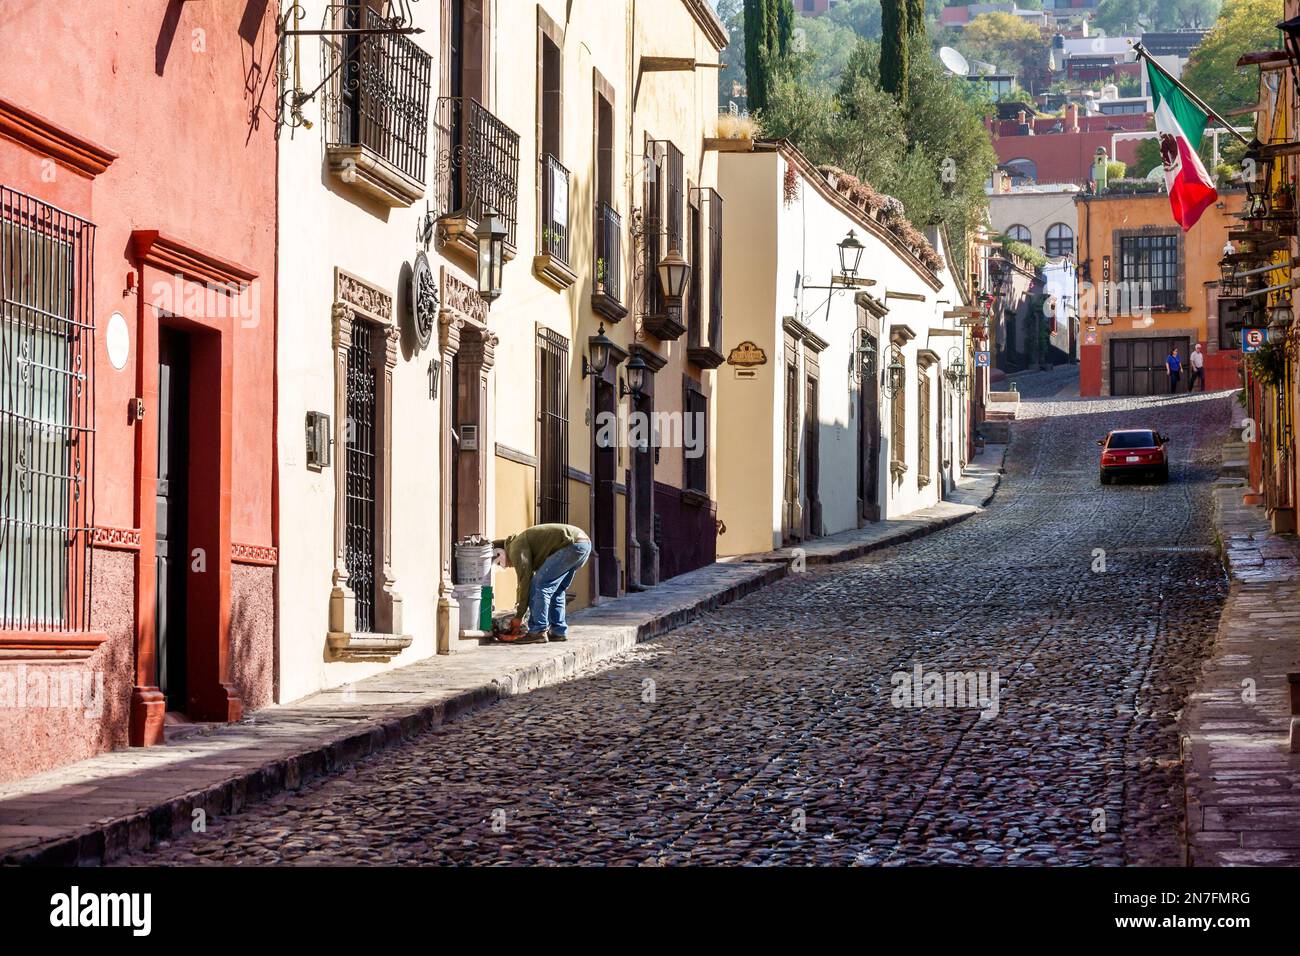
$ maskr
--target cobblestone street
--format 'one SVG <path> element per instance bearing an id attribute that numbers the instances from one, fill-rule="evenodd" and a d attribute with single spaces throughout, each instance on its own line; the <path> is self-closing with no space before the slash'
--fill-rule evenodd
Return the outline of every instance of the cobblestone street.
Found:
<path id="1" fill-rule="evenodd" d="M 1020 378 L 1022 400 L 1003 483 L 987 512 L 918 541 L 789 577 L 566 683 L 505 700 L 303 790 L 289 792 L 126 864 L 384 863 L 835 864 L 1181 864 L 1184 802 L 1176 720 L 1213 639 L 1227 585 L 1215 548 L 1210 495 L 1231 401 L 1224 394 L 1080 401 L 1071 370 Z M 1171 483 L 1098 485 L 1096 442 L 1109 428 L 1150 426 L 1171 436 Z M 995 715 L 982 720 L 977 707 L 894 707 L 892 676 L 920 665 L 928 672 L 997 672 L 1002 684 Z"/>

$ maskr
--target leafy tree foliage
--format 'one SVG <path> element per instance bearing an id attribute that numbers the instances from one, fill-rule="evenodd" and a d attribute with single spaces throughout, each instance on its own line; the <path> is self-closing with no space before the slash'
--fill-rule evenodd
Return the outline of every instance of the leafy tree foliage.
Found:
<path id="1" fill-rule="evenodd" d="M 1219 12 L 1220 0 L 1101 0 L 1093 24 L 1111 36 L 1135 35 L 1147 30 L 1204 29 L 1212 24 Z"/>
<path id="2" fill-rule="evenodd" d="M 1258 98 L 1258 73 L 1254 69 L 1237 73 L 1236 60 L 1245 52 L 1281 48 L 1275 24 L 1283 18 L 1281 0 L 1226 0 L 1217 21 L 1193 53 L 1182 75 L 1182 81 L 1213 108 L 1221 112 L 1253 104 Z"/>

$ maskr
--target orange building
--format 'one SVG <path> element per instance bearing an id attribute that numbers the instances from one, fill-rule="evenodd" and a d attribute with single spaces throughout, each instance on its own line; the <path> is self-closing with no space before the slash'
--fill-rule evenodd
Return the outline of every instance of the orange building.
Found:
<path id="1" fill-rule="evenodd" d="M 1198 342 L 1204 353 L 1205 388 L 1209 390 L 1239 387 L 1240 325 L 1236 300 L 1219 299 L 1220 260 L 1228 227 L 1237 223 L 1245 198 L 1244 189 L 1220 189 L 1220 200 L 1185 234 L 1172 218 L 1168 196 L 1163 191 L 1080 194 L 1077 200 L 1081 395 L 1153 395 L 1169 390 L 1164 360 L 1176 346 L 1185 368 L 1180 387 L 1188 387 L 1188 355 Z"/>

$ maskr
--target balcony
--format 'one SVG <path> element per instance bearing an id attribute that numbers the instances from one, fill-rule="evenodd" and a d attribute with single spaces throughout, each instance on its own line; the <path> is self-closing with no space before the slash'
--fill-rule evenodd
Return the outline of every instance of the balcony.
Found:
<path id="1" fill-rule="evenodd" d="M 390 207 L 408 207 L 424 195 L 427 160 L 427 137 L 432 57 L 405 35 L 377 33 L 326 38 L 322 52 L 326 74 L 332 77 L 324 108 L 326 123 L 326 155 L 329 172 L 350 188 L 355 189 Z M 389 25 L 386 19 L 366 8 L 366 28 L 379 30 Z M 343 14 L 345 27 L 359 27 L 359 8 L 348 7 Z"/>
<path id="2" fill-rule="evenodd" d="M 570 264 L 569 193 L 570 172 L 550 153 L 542 155 L 539 169 L 541 202 L 538 213 L 540 253 L 534 259 L 534 274 L 558 291 L 562 291 L 575 284 L 577 277 Z"/>
<path id="3" fill-rule="evenodd" d="M 601 201 L 596 203 L 595 212 L 592 308 L 595 312 L 615 323 L 628 315 L 628 309 L 622 302 L 622 277 L 621 272 L 622 226 L 621 217 L 608 203 Z"/>
<path id="4" fill-rule="evenodd" d="M 464 97 L 441 97 L 437 102 L 435 119 L 436 161 L 434 193 L 442 240 L 475 257 L 478 244 L 473 234 L 485 207 L 493 208 L 507 227 L 506 246 L 507 258 L 512 258 L 517 248 L 517 206 L 520 136 L 475 99 Z"/>

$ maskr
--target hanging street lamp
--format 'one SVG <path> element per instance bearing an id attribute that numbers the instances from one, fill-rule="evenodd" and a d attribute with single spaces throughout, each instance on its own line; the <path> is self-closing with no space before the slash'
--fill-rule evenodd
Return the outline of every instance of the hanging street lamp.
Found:
<path id="1" fill-rule="evenodd" d="M 620 385 L 620 397 L 631 395 L 636 401 L 643 397 L 643 389 L 645 382 L 645 377 L 648 367 L 640 355 L 633 355 L 626 365 L 626 385 Z"/>
<path id="2" fill-rule="evenodd" d="M 505 223 L 491 206 L 484 205 L 482 217 L 474 232 L 478 245 L 478 292 L 489 305 L 501 295 L 505 253 L 504 245 L 507 234 Z"/>
<path id="3" fill-rule="evenodd" d="M 597 335 L 588 340 L 588 351 L 590 359 L 584 356 L 582 363 L 582 375 L 584 379 L 592 375 L 598 376 L 603 375 L 607 368 L 614 343 L 606 336 L 603 321 L 599 326 Z"/>
<path id="4" fill-rule="evenodd" d="M 691 266 L 674 245 L 659 263 L 657 269 L 661 288 L 666 299 L 673 304 L 680 304 L 684 296 L 691 272 Z"/>
<path id="5" fill-rule="evenodd" d="M 855 231 L 851 229 L 846 237 L 838 245 L 841 270 L 840 271 L 841 276 L 851 281 L 856 278 L 865 246 L 857 239 Z"/>

